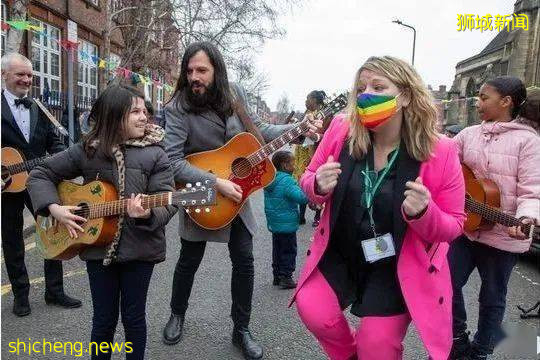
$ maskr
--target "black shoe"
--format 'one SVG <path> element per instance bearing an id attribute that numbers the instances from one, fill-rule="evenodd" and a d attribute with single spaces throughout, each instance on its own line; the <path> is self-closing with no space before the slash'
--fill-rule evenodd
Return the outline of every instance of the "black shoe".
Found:
<path id="1" fill-rule="evenodd" d="M 469 355 L 466 359 L 469 360 L 487 360 L 491 359 L 491 354 L 486 353 L 485 351 L 482 351 L 477 348 L 473 345 L 471 348 Z"/>
<path id="2" fill-rule="evenodd" d="M 273 285 L 276 286 L 280 285 L 281 277 L 282 276 L 274 276 L 273 281 Z"/>
<path id="3" fill-rule="evenodd" d="M 31 313 L 31 309 L 29 303 L 28 298 L 15 298 L 14 301 L 13 306 L 13 310 L 12 310 L 15 315 L 19 317 L 23 317 L 28 315 Z"/>
<path id="4" fill-rule="evenodd" d="M 471 352 L 471 344 L 469 338 L 469 332 L 464 332 L 464 333 L 457 335 L 453 340 L 451 351 L 449 358 L 449 360 L 468 360 Z"/>
<path id="5" fill-rule="evenodd" d="M 58 295 L 51 295 L 47 293 L 46 292 L 44 297 L 47 305 L 54 305 L 65 308 L 77 308 L 82 306 L 82 304 L 80 300 L 71 297 L 63 293 Z"/>
<path id="6" fill-rule="evenodd" d="M 288 276 L 290 277 L 282 277 L 280 281 L 279 285 L 281 289 L 292 289 L 296 288 L 296 284 L 297 285 L 292 278 L 292 277 Z"/>
<path id="7" fill-rule="evenodd" d="M 172 313 L 163 331 L 163 342 L 168 345 L 173 345 L 179 342 L 181 339 L 183 331 L 184 317 L 180 315 L 177 315 Z"/>
<path id="8" fill-rule="evenodd" d="M 254 340 L 247 327 L 235 328 L 233 331 L 232 339 L 232 343 L 241 350 L 243 355 L 246 360 L 255 360 L 263 358 L 263 350 L 261 346 Z"/>

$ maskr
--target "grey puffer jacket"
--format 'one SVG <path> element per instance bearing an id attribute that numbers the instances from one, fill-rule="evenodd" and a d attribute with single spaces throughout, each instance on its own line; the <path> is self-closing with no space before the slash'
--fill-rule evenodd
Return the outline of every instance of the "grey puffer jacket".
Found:
<path id="1" fill-rule="evenodd" d="M 118 175 L 115 161 L 107 158 L 104 154 L 99 151 L 89 158 L 80 142 L 46 160 L 44 164 L 31 171 L 27 185 L 36 214 L 43 215 L 48 215 L 48 205 L 55 203 L 60 203 L 56 187 L 62 180 L 75 178 L 79 176 L 83 177 L 85 183 L 98 179 L 112 184 L 118 188 Z M 165 226 L 177 211 L 175 205 L 166 207 L 152 208 L 150 219 L 132 219 L 126 213 L 115 263 L 120 263 L 137 260 L 156 263 L 165 260 L 166 247 L 165 232 Z M 125 196 L 132 194 L 149 194 L 170 191 L 174 190 L 173 175 L 168 158 L 161 146 L 155 143 L 144 147 L 126 146 L 124 154 L 126 170 L 125 187 Z M 105 256 L 106 247 L 94 247 L 83 250 L 80 255 L 81 260 L 102 260 Z"/>

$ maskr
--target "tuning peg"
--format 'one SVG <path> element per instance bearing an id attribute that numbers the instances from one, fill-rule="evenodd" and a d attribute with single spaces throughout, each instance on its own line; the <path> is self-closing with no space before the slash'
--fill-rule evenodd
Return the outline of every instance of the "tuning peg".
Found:
<path id="1" fill-rule="evenodd" d="M 196 208 L 195 211 L 196 213 L 200 213 L 202 211 L 198 208 Z"/>
<path id="2" fill-rule="evenodd" d="M 205 212 L 209 213 L 210 212 L 210 208 L 206 207 L 208 208 L 205 208 Z"/>
<path id="3" fill-rule="evenodd" d="M 205 191 L 206 189 L 205 185 L 204 187 L 203 185 L 201 188 L 201 191 Z"/>
<path id="4" fill-rule="evenodd" d="M 210 180 L 205 180 L 205 184 L 209 184 L 210 182 Z"/>
<path id="5" fill-rule="evenodd" d="M 207 203 L 206 202 L 206 199 L 202 199 L 201 202 L 203 204 Z"/>
<path id="6" fill-rule="evenodd" d="M 181 193 L 185 194 L 187 192 L 185 188 L 181 190 Z"/>
<path id="7" fill-rule="evenodd" d="M 190 209 L 188 207 L 187 209 L 186 207 L 185 212 L 189 214 L 190 213 Z"/>
<path id="8" fill-rule="evenodd" d="M 181 205 L 185 206 L 187 203 L 185 200 L 182 200 L 181 203 Z"/>
<path id="9" fill-rule="evenodd" d="M 196 182 L 195 186 L 196 184 L 196 187 L 200 187 L 201 186 L 201 182 Z"/>
<path id="10" fill-rule="evenodd" d="M 187 183 L 186 186 L 186 188 L 191 188 L 192 186 L 192 184 L 191 183 Z"/>
<path id="11" fill-rule="evenodd" d="M 192 200 L 191 203 L 192 205 L 196 205 L 196 201 L 194 200 Z"/>

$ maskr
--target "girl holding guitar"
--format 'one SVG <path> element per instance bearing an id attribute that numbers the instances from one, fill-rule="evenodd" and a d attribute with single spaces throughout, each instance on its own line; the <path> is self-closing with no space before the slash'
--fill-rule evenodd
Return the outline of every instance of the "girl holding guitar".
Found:
<path id="1" fill-rule="evenodd" d="M 49 212 L 57 221 L 68 229 L 72 237 L 77 237 L 79 232 L 84 231 L 80 225 L 87 220 L 81 216 L 82 208 L 71 206 L 61 206 L 56 187 L 63 180 L 83 176 L 85 182 L 99 179 L 116 185 L 119 195 L 128 198 L 126 218 L 120 215 L 117 230 L 110 245 L 105 247 L 91 246 L 80 252 L 81 259 L 86 261 L 94 313 L 92 326 L 91 341 L 97 343 L 97 347 L 92 347 L 92 359 L 110 359 L 112 352 L 102 352 L 100 344 L 113 342 L 118 316 L 121 311 L 126 339 L 126 359 L 143 359 L 146 345 L 146 322 L 145 313 L 147 292 L 154 265 L 165 260 L 165 226 L 177 210 L 172 206 L 144 209 L 141 203 L 142 194 L 165 192 L 174 190 L 173 176 L 166 153 L 158 144 L 164 137 L 164 130 L 156 125 L 148 124 L 143 96 L 138 90 L 125 86 L 111 86 L 99 96 L 92 108 L 90 118 L 95 121 L 95 125 L 82 143 L 77 144 L 47 160 L 31 172 L 27 185 L 37 214 L 45 215 Z M 130 342 L 131 352 L 127 349 Z"/>
<path id="2" fill-rule="evenodd" d="M 454 139 L 457 144 L 461 161 L 473 171 L 477 178 L 487 178 L 496 183 L 500 191 L 501 210 L 506 213 L 522 220 L 523 223 L 536 223 L 540 218 L 540 138 L 534 129 L 520 120 L 517 116 L 528 95 L 523 84 L 518 78 L 503 76 L 486 82 L 480 89 L 477 107 L 482 124 L 463 129 Z M 467 233 L 453 243 L 449 253 L 454 293 L 453 300 L 453 324 L 454 340 L 451 359 L 486 359 L 503 337 L 501 326 L 505 311 L 507 287 L 511 272 L 518 259 L 518 254 L 525 252 L 529 249 L 532 240 L 522 232 L 521 227 L 505 227 L 501 225 L 495 225 L 492 230 Z M 479 297 L 480 308 L 477 332 L 471 344 L 467 333 L 466 314 L 462 290 L 474 268 L 478 268 L 481 280 L 481 287 Z"/>

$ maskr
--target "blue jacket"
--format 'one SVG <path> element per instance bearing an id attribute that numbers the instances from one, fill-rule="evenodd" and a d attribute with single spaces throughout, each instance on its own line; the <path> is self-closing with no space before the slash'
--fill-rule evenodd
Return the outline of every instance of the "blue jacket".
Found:
<path id="1" fill-rule="evenodd" d="M 267 221 L 268 231 L 275 233 L 291 233 L 296 232 L 299 226 L 299 204 L 307 204 L 308 200 L 296 181 L 290 174 L 280 171 L 278 171 L 273 182 L 264 189 L 264 194 L 265 212 Z"/>

